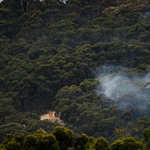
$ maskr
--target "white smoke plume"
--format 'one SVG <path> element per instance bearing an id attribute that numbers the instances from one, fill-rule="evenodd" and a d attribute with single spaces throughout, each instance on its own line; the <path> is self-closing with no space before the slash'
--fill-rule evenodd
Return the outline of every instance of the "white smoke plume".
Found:
<path id="1" fill-rule="evenodd" d="M 100 85 L 101 86 L 97 87 L 96 92 L 98 95 L 101 94 L 105 94 L 107 98 L 109 98 L 113 100 L 115 100 L 118 105 L 119 108 L 124 109 L 130 109 L 134 106 L 139 107 L 145 107 L 141 109 L 143 110 L 144 108 L 146 113 L 147 111 L 147 106 L 146 108 L 147 103 L 150 103 L 150 74 L 148 73 L 144 75 L 140 75 L 139 73 L 135 72 L 129 73 L 129 69 L 121 66 L 116 66 L 110 65 L 112 66 L 104 66 L 97 70 L 96 73 L 96 78 L 100 81 Z"/>

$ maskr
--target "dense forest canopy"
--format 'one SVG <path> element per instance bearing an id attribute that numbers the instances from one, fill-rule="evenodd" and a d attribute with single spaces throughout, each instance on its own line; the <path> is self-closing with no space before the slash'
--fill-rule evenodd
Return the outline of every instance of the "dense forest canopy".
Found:
<path id="1" fill-rule="evenodd" d="M 15 149 L 22 150 L 34 149 L 41 150 L 71 150 L 69 149 L 77 150 L 81 149 L 82 150 L 101 150 L 99 149 L 108 150 L 142 150 L 144 147 L 144 150 L 148 150 L 150 147 L 149 142 L 149 138 L 150 128 L 144 130 L 143 137 L 143 142 L 140 142 L 135 138 L 129 136 L 122 139 L 117 140 L 111 144 L 108 143 L 108 142 L 104 137 L 100 137 L 96 139 L 92 137 L 88 137 L 87 135 L 83 134 L 81 136 L 77 136 L 70 130 L 66 128 L 62 127 L 56 127 L 51 134 L 48 133 L 43 130 L 37 130 L 37 132 L 32 135 L 28 135 L 25 137 L 22 133 L 16 134 L 7 134 L 4 140 L 2 145 L 0 147 L 1 150 L 11 150 Z"/>
<path id="2" fill-rule="evenodd" d="M 72 130 L 75 134 L 91 136 L 95 138 L 102 136 L 111 144 L 117 139 L 123 137 L 131 136 L 141 140 L 143 136 L 143 131 L 150 126 L 150 65 L 150 0 L 69 0 L 65 1 L 53 0 L 3 0 L 0 4 L 0 142 L 2 142 L 7 133 L 14 134 L 18 132 L 27 135 L 37 134 L 36 131 L 41 128 L 49 134 L 59 125 L 57 122 L 53 123 L 47 120 L 41 121 L 39 115 L 46 113 L 50 110 L 54 110 L 58 115 L 61 111 L 60 119 L 64 121 L 66 127 Z M 53 137 L 55 146 L 57 146 L 55 137 Z"/>

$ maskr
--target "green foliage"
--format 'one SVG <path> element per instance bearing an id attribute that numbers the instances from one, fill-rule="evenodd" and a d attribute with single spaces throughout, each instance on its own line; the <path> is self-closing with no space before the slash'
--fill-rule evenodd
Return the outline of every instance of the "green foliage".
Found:
<path id="1" fill-rule="evenodd" d="M 14 133 L 16 134 L 7 134 L 5 138 L 4 139 L 3 144 L 2 142 L 3 146 L 7 149 L 5 150 L 15 150 L 16 149 L 21 150 L 23 147 L 23 142 L 25 138 L 23 134 L 22 133 L 18 134 Z"/>
<path id="2" fill-rule="evenodd" d="M 0 140 L 2 141 L 6 135 L 6 134 L 10 133 L 8 134 L 15 134 L 17 132 L 18 133 L 22 133 L 26 135 L 31 133 L 28 132 L 26 131 L 25 130 L 21 124 L 17 123 L 8 123 L 10 124 L 5 124 L 0 126 L 0 131 L 1 135 L 0 136 Z M 17 135 L 16 136 L 17 138 Z"/>
<path id="3" fill-rule="evenodd" d="M 145 149 L 148 150 L 150 147 L 150 141 L 149 143 L 150 137 L 150 129 L 148 128 L 144 130 L 143 136 L 143 140 L 145 144 Z"/>
<path id="4" fill-rule="evenodd" d="M 62 127 L 56 127 L 52 133 L 56 138 L 59 143 L 58 143 L 61 150 L 63 150 L 67 149 L 67 148 L 72 146 L 73 140 L 73 135 L 72 131 L 66 128 Z"/>
<path id="5" fill-rule="evenodd" d="M 114 150 L 123 150 L 130 149 L 128 150 L 132 149 L 130 150 L 135 149 L 136 150 L 144 148 L 143 147 L 143 143 L 141 142 L 136 141 L 136 139 L 132 137 L 128 137 L 128 138 L 123 139 L 123 141 L 119 140 L 117 140 L 113 143 L 111 145 L 111 149 Z"/>
<path id="6" fill-rule="evenodd" d="M 121 0 L 68 0 L 65 5 L 63 1 L 55 0 L 28 0 L 24 1 L 18 0 L 3 0 L 0 4 L 0 140 L 1 142 L 7 133 L 21 132 L 25 135 L 35 133 L 40 127 L 50 134 L 58 124 L 52 123 L 48 120 L 40 121 L 39 115 L 49 110 L 55 110 L 57 115 L 66 123 L 66 126 L 82 136 L 72 140 L 72 132 L 69 137 L 67 129 L 61 129 L 70 141 L 65 141 L 68 143 L 65 148 L 63 143 L 59 143 L 60 149 L 70 148 L 81 149 L 88 149 L 92 144 L 86 141 L 82 135 L 84 132 L 88 136 L 98 137 L 103 136 L 111 143 L 119 137 L 123 138 L 129 135 L 136 136 L 141 139 L 144 130 L 149 127 L 150 123 L 149 114 L 150 110 L 149 103 L 145 104 L 144 95 L 134 96 L 135 91 L 130 88 L 131 92 L 125 95 L 116 103 L 102 94 L 96 95 L 97 90 L 101 90 L 102 86 L 98 79 L 94 79 L 98 69 L 107 64 L 121 65 L 125 67 L 118 73 L 132 76 L 138 74 L 143 75 L 147 73 L 150 61 L 150 43 L 150 29 L 149 14 L 150 2 L 147 0 L 142 1 L 128 0 L 129 1 Z M 150 98 L 148 86 L 140 82 L 140 77 L 138 83 L 132 82 L 137 88 L 145 92 L 149 101 Z M 41 145 L 48 145 L 47 140 L 52 138 L 52 135 L 46 135 L 45 139 L 39 140 L 39 147 L 48 148 Z M 9 149 L 19 149 L 20 145 L 16 141 L 12 140 L 7 145 Z M 26 138 L 30 146 L 29 138 L 33 143 L 33 149 L 36 149 L 37 136 L 33 135 Z M 118 90 L 128 82 L 128 88 L 131 82 L 126 81 L 118 84 L 113 93 L 114 98 Z M 124 110 L 118 109 L 120 102 L 128 102 Z M 127 145 L 131 140 L 131 144 L 135 145 L 133 139 L 126 139 Z M 123 145 L 122 141 L 117 141 L 114 145 Z M 59 149 L 53 138 L 54 143 L 53 148 Z M 98 85 L 101 89 L 96 89 Z M 143 116 L 139 115 L 144 112 Z M 81 139 L 81 144 L 78 140 Z M 117 134 L 114 133 L 118 130 Z"/>
<path id="7" fill-rule="evenodd" d="M 124 150 L 124 146 L 122 141 L 120 140 L 116 140 L 115 142 L 111 144 L 111 149 L 114 150 Z"/>
<path id="8" fill-rule="evenodd" d="M 26 136 L 26 138 L 24 142 L 24 148 L 25 150 L 30 149 L 36 149 L 41 150 L 41 149 L 45 150 L 43 149 L 48 150 L 59 150 L 59 147 L 56 140 L 55 136 L 51 134 L 49 134 L 42 130 L 37 130 L 37 131 L 34 135 L 30 135 Z"/>
<path id="9" fill-rule="evenodd" d="M 83 134 L 80 136 L 76 137 L 75 142 L 75 149 L 78 149 L 85 150 L 87 146 L 88 142 L 88 136 L 84 134 Z"/>
<path id="10" fill-rule="evenodd" d="M 107 150 L 111 150 L 109 149 L 116 150 L 124 150 L 128 149 L 135 150 L 142 150 L 144 145 L 143 143 L 132 137 L 124 138 L 121 140 L 119 139 L 115 141 L 109 146 L 109 144 L 107 140 L 103 137 L 98 137 L 100 138 L 95 139 L 92 137 L 88 137 L 87 135 L 83 134 L 81 136 L 73 135 L 73 132 L 67 128 L 61 127 L 56 127 L 52 133 L 54 134 L 51 134 L 48 133 L 43 130 L 37 130 L 35 134 L 31 135 L 27 135 L 26 138 L 22 133 L 8 134 L 7 134 L 2 143 L 2 145 L 0 145 L 1 150 L 7 149 L 5 150 L 17 149 L 19 150 L 24 149 L 28 149 L 47 150 L 54 150 L 67 149 L 84 150 L 88 149 L 89 150 L 101 150 L 99 149 Z M 145 148 L 148 149 L 148 136 L 149 128 L 148 128 L 144 131 L 143 138 L 143 142 L 145 142 Z"/>
<path id="11" fill-rule="evenodd" d="M 105 150 L 109 150 L 109 145 L 108 141 L 104 140 L 106 139 L 102 137 L 99 137 L 96 141 L 94 146 L 96 150 L 100 150 L 101 149 Z"/>
<path id="12" fill-rule="evenodd" d="M 131 150 L 134 149 L 138 149 L 140 147 L 137 147 L 136 140 L 134 138 L 130 137 L 125 139 L 124 140 L 124 148 L 127 149 Z"/>

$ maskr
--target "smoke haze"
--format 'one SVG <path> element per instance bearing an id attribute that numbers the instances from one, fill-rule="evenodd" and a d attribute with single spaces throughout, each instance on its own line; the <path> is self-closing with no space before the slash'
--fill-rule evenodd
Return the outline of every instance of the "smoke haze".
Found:
<path id="1" fill-rule="evenodd" d="M 137 111 L 140 111 L 144 109 L 144 113 L 146 113 L 149 108 L 147 108 L 147 105 L 150 101 L 150 75 L 148 72 L 146 75 L 142 75 L 142 76 L 136 72 L 132 73 L 127 73 L 129 69 L 119 66 L 103 66 L 102 68 L 97 70 L 96 72 L 96 76 L 98 79 L 100 83 L 100 85 L 101 86 L 97 87 L 96 92 L 98 95 L 101 94 L 105 94 L 107 98 L 109 98 L 113 100 L 118 104 L 118 108 L 125 110 L 127 109 L 129 110 L 133 108 L 133 107 L 136 108 L 140 109 Z"/>

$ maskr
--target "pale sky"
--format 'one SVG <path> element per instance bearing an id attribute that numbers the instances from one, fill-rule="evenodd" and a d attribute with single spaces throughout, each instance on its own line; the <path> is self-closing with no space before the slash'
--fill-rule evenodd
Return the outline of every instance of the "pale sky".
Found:
<path id="1" fill-rule="evenodd" d="M 0 2 L 2 1 L 4 0 L 0 0 Z"/>

